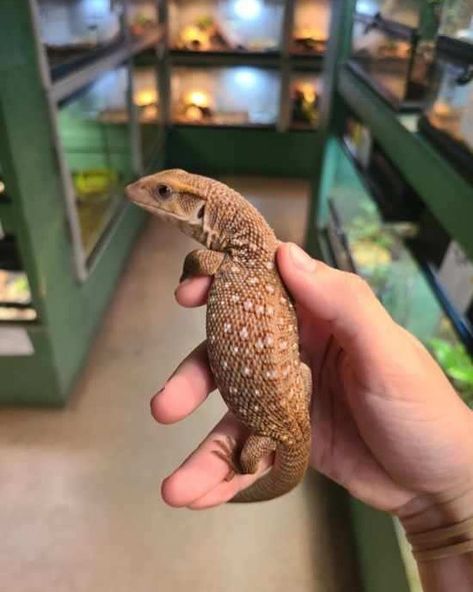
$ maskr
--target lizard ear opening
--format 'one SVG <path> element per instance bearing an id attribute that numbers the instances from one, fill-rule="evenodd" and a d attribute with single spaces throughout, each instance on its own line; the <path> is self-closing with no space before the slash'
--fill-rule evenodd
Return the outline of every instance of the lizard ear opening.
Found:
<path id="1" fill-rule="evenodd" d="M 205 204 L 202 204 L 198 209 L 196 213 L 196 218 L 199 220 L 203 220 L 205 211 Z"/>

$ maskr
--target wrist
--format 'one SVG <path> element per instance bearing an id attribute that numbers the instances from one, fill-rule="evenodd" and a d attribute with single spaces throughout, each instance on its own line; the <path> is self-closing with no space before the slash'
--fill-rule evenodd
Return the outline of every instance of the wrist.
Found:
<path id="1" fill-rule="evenodd" d="M 417 561 L 429 561 L 467 554 L 473 554 L 473 488 L 466 488 L 465 490 L 448 495 L 419 497 L 407 504 L 398 514 L 412 548 L 413 553 Z"/>
<path id="2" fill-rule="evenodd" d="M 418 496 L 402 507 L 397 513 L 399 519 L 407 535 L 418 533 L 449 526 L 463 521 L 473 517 L 473 483 L 458 491 L 440 495 L 430 495 Z"/>

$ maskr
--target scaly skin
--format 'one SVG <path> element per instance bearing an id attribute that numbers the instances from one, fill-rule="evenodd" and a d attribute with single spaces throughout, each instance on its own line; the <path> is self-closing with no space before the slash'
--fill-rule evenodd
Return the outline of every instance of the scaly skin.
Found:
<path id="1" fill-rule="evenodd" d="M 130 199 L 145 209 L 172 223 L 208 248 L 191 252 L 184 261 L 183 278 L 206 274 L 214 277 L 207 304 L 207 345 L 210 364 L 218 389 L 232 413 L 251 430 L 251 434 L 240 452 L 237 463 L 232 459 L 236 450 L 215 451 L 227 460 L 232 468 L 242 473 L 255 473 L 261 459 L 269 453 L 276 452 L 272 469 L 249 488 L 236 496 L 232 501 L 259 501 L 272 499 L 293 489 L 303 477 L 309 461 L 310 437 L 309 404 L 311 389 L 310 369 L 300 361 L 296 315 L 275 266 L 275 255 L 278 243 L 273 231 L 255 208 L 236 192 L 220 182 L 179 170 L 170 170 L 146 177 L 128 187 L 127 192 Z"/>

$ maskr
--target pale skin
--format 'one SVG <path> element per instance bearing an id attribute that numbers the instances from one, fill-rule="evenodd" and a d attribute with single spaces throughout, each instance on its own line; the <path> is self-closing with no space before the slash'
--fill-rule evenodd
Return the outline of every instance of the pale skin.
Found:
<path id="1" fill-rule="evenodd" d="M 283 281 L 296 302 L 302 351 L 312 371 L 313 383 L 312 413 L 312 466 L 345 488 L 354 496 L 376 508 L 398 515 L 407 532 L 420 532 L 459 522 L 473 515 L 473 414 L 458 396 L 426 349 L 415 338 L 394 322 L 365 283 L 355 276 L 335 270 L 310 258 L 294 245 L 282 244 L 277 252 L 277 263 Z M 228 413 L 182 465 L 162 483 L 162 496 L 170 506 L 198 509 L 208 508 L 224 503 L 259 477 L 272 462 L 268 456 L 254 475 L 236 475 L 228 481 L 228 463 L 214 452 L 219 442 L 243 442 L 247 434 L 243 426 Z M 208 365 L 204 343 L 185 359 L 161 391 L 151 401 L 152 416 L 160 423 L 173 423 L 186 417 L 202 404 L 215 387 Z M 470 554 L 418 564 L 425 592 L 473 590 L 473 558 Z M 181 306 L 192 307 L 205 304 L 211 278 L 203 276 L 184 280 L 176 290 L 176 297 Z"/>

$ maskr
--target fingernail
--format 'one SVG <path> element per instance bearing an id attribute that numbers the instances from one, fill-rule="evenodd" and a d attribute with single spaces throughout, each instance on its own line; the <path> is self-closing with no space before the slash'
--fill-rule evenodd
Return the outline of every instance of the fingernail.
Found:
<path id="1" fill-rule="evenodd" d="M 300 270 L 305 272 L 309 272 L 314 270 L 316 266 L 316 261 L 309 256 L 308 254 L 295 244 L 290 244 L 290 254 L 292 261 L 296 268 Z"/>

